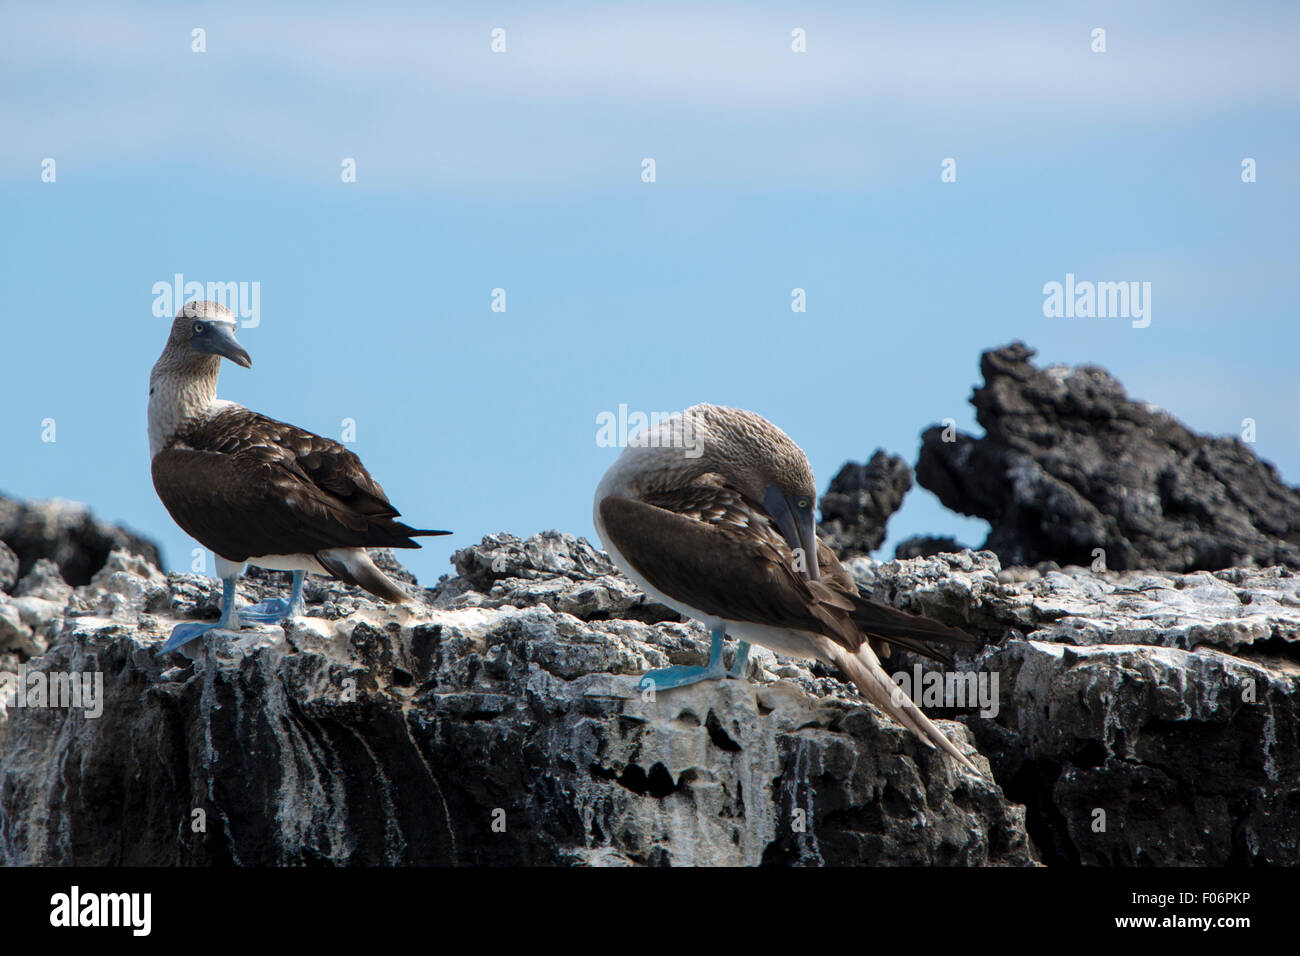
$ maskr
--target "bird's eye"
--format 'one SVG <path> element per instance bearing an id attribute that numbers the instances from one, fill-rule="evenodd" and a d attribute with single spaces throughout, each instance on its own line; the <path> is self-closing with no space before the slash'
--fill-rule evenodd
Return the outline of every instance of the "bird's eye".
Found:
<path id="1" fill-rule="evenodd" d="M 805 497 L 797 499 L 796 504 L 799 509 L 805 510 L 810 507 L 810 502 L 808 498 Z"/>
<path id="2" fill-rule="evenodd" d="M 204 326 L 202 322 L 196 322 L 193 327 L 194 333 L 198 334 L 204 332 Z"/>

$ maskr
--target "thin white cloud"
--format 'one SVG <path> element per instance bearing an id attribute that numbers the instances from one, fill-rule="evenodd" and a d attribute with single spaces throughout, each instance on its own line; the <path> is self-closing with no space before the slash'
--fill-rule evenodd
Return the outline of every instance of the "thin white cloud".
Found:
<path id="1" fill-rule="evenodd" d="M 1152 10 L 1059 15 L 949 13 L 928 8 L 775 11 L 734 6 L 704 10 L 685 4 L 627 9 L 601 6 L 485 13 L 470 7 L 256 9 L 238 6 L 201 12 L 161 6 L 112 17 L 91 6 L 71 18 L 60 8 L 29 8 L 10 14 L 0 45 L 0 82 L 11 91 L 0 104 L 0 161 L 9 175 L 29 167 L 33 153 L 74 155 L 85 162 L 155 162 L 187 152 L 193 160 L 297 179 L 316 177 L 330 157 L 365 153 L 368 171 L 435 184 L 499 181 L 530 183 L 606 175 L 644 154 L 675 156 L 677 181 L 690 181 L 694 161 L 718 171 L 717 151 L 739 158 L 739 175 L 861 181 L 873 168 L 881 129 L 903 128 L 919 139 L 1011 128 L 1025 135 L 1085 134 L 1095 124 L 1197 122 L 1243 110 L 1293 106 L 1299 96 L 1296 15 L 1237 17 L 1227 9 L 1198 18 L 1179 5 L 1175 31 Z M 207 30 L 207 54 L 189 52 L 189 30 L 196 25 Z M 1092 24 L 1106 26 L 1108 53 L 1089 52 Z M 508 53 L 491 54 L 489 30 L 506 28 Z M 790 30 L 807 29 L 808 53 L 790 52 Z"/>

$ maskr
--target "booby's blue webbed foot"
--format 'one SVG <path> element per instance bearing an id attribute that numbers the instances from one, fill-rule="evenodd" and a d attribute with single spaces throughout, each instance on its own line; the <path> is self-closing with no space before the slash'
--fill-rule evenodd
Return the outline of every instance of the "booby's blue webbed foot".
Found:
<path id="1" fill-rule="evenodd" d="M 210 631 L 217 629 L 221 626 L 220 622 L 209 624 L 203 624 L 196 622 L 185 622 L 176 625 L 167 641 L 157 653 L 161 654 L 170 652 L 184 645 Z"/>
<path id="2" fill-rule="evenodd" d="M 236 583 L 234 577 L 223 579 L 222 613 L 220 618 L 216 623 L 184 622 L 176 625 L 168 639 L 157 653 L 164 654 L 177 649 L 210 631 L 221 629 L 230 629 L 234 627 L 233 619 Z"/>
<path id="3" fill-rule="evenodd" d="M 720 668 L 716 669 L 705 666 L 690 666 L 680 665 L 646 672 L 641 677 L 637 685 L 642 689 L 652 686 L 658 691 L 687 686 L 708 680 L 717 680 L 727 676 L 726 671 Z"/>
<path id="4" fill-rule="evenodd" d="M 733 663 L 731 667 L 727 672 L 727 676 L 739 679 L 744 679 L 747 675 L 749 659 L 750 643 L 741 640 L 738 645 Z"/>
<path id="5" fill-rule="evenodd" d="M 240 610 L 237 615 L 241 622 L 261 624 L 277 624 L 289 617 L 304 614 L 305 602 L 303 595 L 304 572 L 296 570 L 293 574 L 293 584 L 289 601 L 279 598 L 268 599 Z"/>
<path id="6" fill-rule="evenodd" d="M 239 609 L 238 618 L 241 623 L 268 624 L 275 624 L 290 616 L 290 603 L 282 598 L 273 598 Z"/>
<path id="7" fill-rule="evenodd" d="M 646 672 L 639 680 L 638 685 L 642 690 L 652 686 L 656 691 L 682 687 L 708 680 L 716 680 L 726 677 L 728 673 L 723 664 L 722 654 L 724 629 L 720 627 L 712 630 L 711 639 L 710 657 L 708 665 L 702 666 L 680 665 Z"/>

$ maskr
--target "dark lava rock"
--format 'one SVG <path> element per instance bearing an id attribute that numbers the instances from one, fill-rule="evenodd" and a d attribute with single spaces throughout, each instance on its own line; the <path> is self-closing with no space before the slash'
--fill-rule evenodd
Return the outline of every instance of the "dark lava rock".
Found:
<path id="1" fill-rule="evenodd" d="M 11 592 L 19 577 L 19 561 L 16 554 L 0 539 L 0 591 Z"/>
<path id="2" fill-rule="evenodd" d="M 582 539 L 551 532 L 525 540 L 498 534 L 457 555 L 484 590 L 450 578 L 406 607 L 376 604 L 363 592 L 323 578 L 307 590 L 307 615 L 279 625 L 214 635 L 192 662 L 155 654 L 178 619 L 208 615 L 219 584 L 195 575 L 163 575 L 120 551 L 92 585 L 28 608 L 17 606 L 48 647 L 27 671 L 101 675 L 103 712 L 93 717 L 77 708 L 10 708 L 0 742 L 0 863 L 264 865 L 343 864 L 612 865 L 1033 864 L 1022 807 L 1004 801 L 993 777 L 964 770 L 859 699 L 845 684 L 759 651 L 755 680 L 711 681 L 648 697 L 638 689 L 638 675 L 650 667 L 705 662 L 708 634 L 695 625 L 614 618 L 636 592 Z M 240 603 L 265 596 L 270 582 L 240 582 Z M 968 745 L 969 729 L 945 720 L 944 731 Z"/>
<path id="3" fill-rule="evenodd" d="M 898 509 L 912 484 L 911 470 L 903 458 L 877 450 L 866 465 L 853 462 L 846 463 L 832 480 L 828 489 L 820 498 L 821 516 L 819 535 L 842 559 L 868 554 L 878 548 L 885 538 L 887 521 Z"/>
<path id="4" fill-rule="evenodd" d="M 25 576 L 39 558 L 48 558 L 56 563 L 64 580 L 74 586 L 85 586 L 105 563 L 111 551 L 119 549 L 140 555 L 157 567 L 163 567 L 157 544 L 124 528 L 96 520 L 84 504 L 59 500 L 23 501 L 0 496 L 0 538 L 18 558 L 18 577 Z"/>
<path id="5" fill-rule="evenodd" d="M 952 537 L 945 537 L 923 536 L 918 535 L 910 537 L 899 543 L 895 550 L 895 560 L 904 560 L 917 557 L 930 557 L 938 554 L 949 553 L 955 553 L 970 549 L 966 546 L 959 543 Z"/>
<path id="6" fill-rule="evenodd" d="M 992 529 L 983 547 L 996 553 L 1004 565 L 1033 565 L 1045 560 L 1115 569 L 1150 568 L 1187 571 L 1254 565 L 1300 567 L 1300 490 L 1283 483 L 1276 470 L 1238 439 L 1194 434 L 1163 410 L 1129 399 L 1119 381 L 1097 366 L 1037 368 L 1029 362 L 1035 352 L 1020 342 L 982 354 L 981 369 L 985 382 L 971 397 L 986 437 L 977 438 L 933 427 L 924 432 L 916 479 L 952 510 L 988 519 Z"/>
<path id="7" fill-rule="evenodd" d="M 1284 567 L 1187 573 L 1024 568 L 1010 579 L 988 551 L 879 563 L 857 558 L 848 565 L 867 595 L 963 627 L 983 644 L 954 674 L 986 678 L 980 702 L 934 711 L 943 728 L 985 772 L 977 776 L 927 748 L 823 667 L 753 648 L 753 679 L 710 681 L 648 697 L 637 688 L 645 669 L 707 660 L 708 634 L 695 623 L 641 621 L 636 589 L 583 539 L 549 531 L 525 540 L 499 533 L 456 556 L 478 583 L 450 576 L 406 606 L 377 604 L 364 592 L 325 578 L 309 579 L 306 615 L 280 625 L 213 634 L 194 661 L 155 654 L 177 621 L 215 617 L 220 583 L 194 574 L 163 574 L 141 558 L 118 550 L 88 586 L 71 588 L 43 561 L 0 603 L 0 686 L 13 687 L 17 673 L 90 675 L 102 681 L 101 714 L 73 706 L 0 709 L 0 865 L 250 864 L 734 865 L 993 864 L 1197 864 L 1300 864 L 1300 575 Z M 285 592 L 283 583 L 258 577 L 240 582 L 240 604 Z"/>
<path id="8" fill-rule="evenodd" d="M 1241 866 L 1245 864 L 1294 865 L 1300 857 L 1300 726 L 1297 716 L 1297 680 L 1276 680 L 1277 668 L 1215 652 L 1152 648 L 1137 656 L 1130 648 L 1103 646 L 1080 648 L 1018 641 L 987 652 L 981 665 L 999 673 L 1006 686 L 1008 705 L 995 720 L 971 724 L 1009 796 L 1030 807 L 1029 829 L 1048 864 Z"/>

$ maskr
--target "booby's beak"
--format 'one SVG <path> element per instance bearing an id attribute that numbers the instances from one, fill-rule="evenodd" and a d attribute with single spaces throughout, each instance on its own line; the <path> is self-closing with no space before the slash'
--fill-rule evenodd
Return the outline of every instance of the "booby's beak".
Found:
<path id="1" fill-rule="evenodd" d="M 251 368 L 251 356 L 235 338 L 234 326 L 226 323 L 210 322 L 201 336 L 196 336 L 192 341 L 193 348 L 201 352 L 222 356 L 245 368 Z"/>
<path id="2" fill-rule="evenodd" d="M 770 486 L 765 494 L 763 506 L 791 549 L 797 552 L 803 551 L 807 577 L 812 580 L 819 580 L 820 576 L 818 564 L 816 530 L 812 499 L 793 499 L 776 486 Z M 806 507 L 799 507 L 799 500 L 805 501 Z"/>

